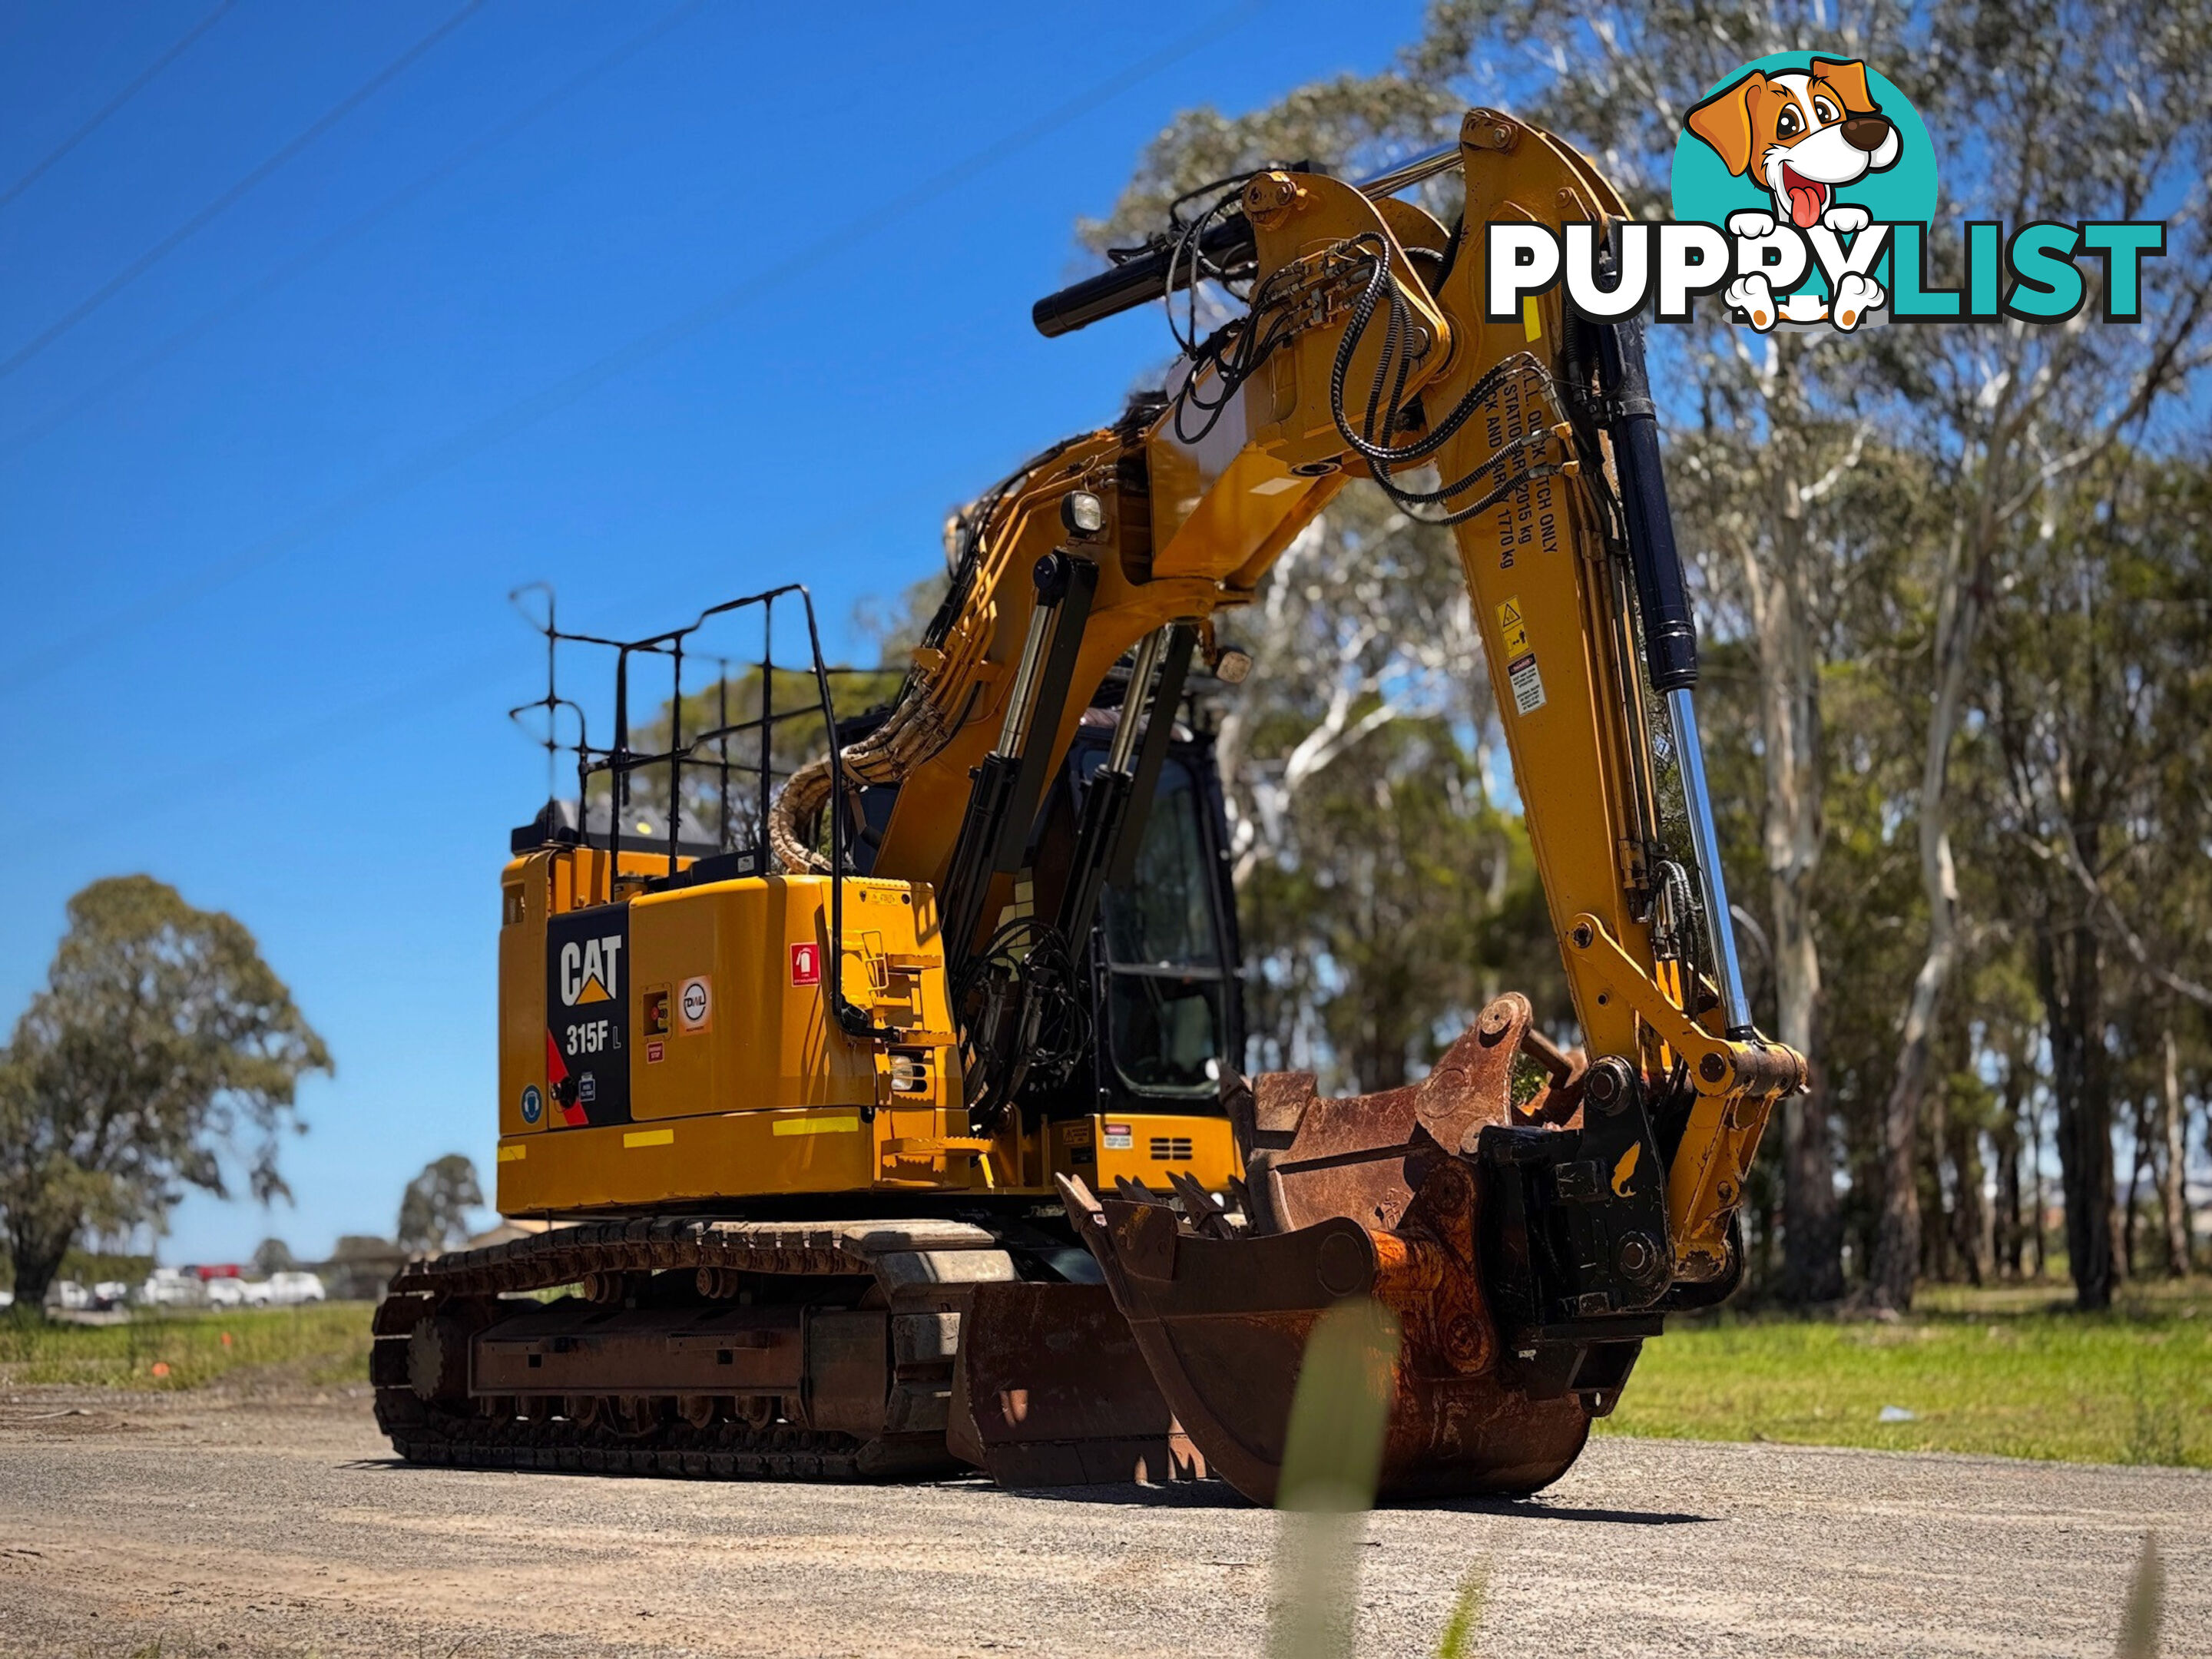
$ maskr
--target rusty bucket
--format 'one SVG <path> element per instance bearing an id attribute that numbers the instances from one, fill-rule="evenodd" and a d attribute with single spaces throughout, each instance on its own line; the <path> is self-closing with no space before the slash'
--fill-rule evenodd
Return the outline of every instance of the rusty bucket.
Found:
<path id="1" fill-rule="evenodd" d="M 1586 1396 L 1536 1385 L 1507 1352 L 1481 1289 L 1480 1183 L 1468 1151 L 1486 1124 L 1568 1125 L 1577 1111 L 1577 1065 L 1530 1030 L 1527 1000 L 1510 995 L 1494 1001 L 1421 1085 L 1353 1098 L 1321 1098 L 1308 1074 L 1262 1075 L 1247 1099 L 1230 1103 L 1248 1157 L 1246 1224 L 1237 1227 L 1186 1193 L 1182 1212 L 1139 1187 L 1103 1195 L 1062 1177 L 1061 1194 L 1078 1233 L 1092 1251 L 1159 1396 L 1205 1465 L 1255 1502 L 1273 1503 L 1305 1343 L 1320 1313 L 1341 1299 L 1370 1295 L 1395 1311 L 1405 1332 L 1377 1495 L 1385 1498 L 1534 1492 L 1563 1474 L 1584 1445 L 1592 1413 Z M 1545 1079 L 1516 1109 L 1513 1100 L 1516 1058 L 1527 1054 Z"/>

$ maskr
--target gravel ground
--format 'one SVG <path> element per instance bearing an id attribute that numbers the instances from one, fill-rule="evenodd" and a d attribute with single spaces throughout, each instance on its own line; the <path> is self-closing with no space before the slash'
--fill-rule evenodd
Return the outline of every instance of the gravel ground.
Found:
<path id="1" fill-rule="evenodd" d="M 590 1659 L 629 1655 L 1255 1655 L 1261 1651 L 1275 1518 L 1215 1486 L 1008 1494 L 976 1482 L 890 1488 L 777 1486 L 413 1469 L 391 1462 L 359 1396 L 98 1395 L 25 1389 L 0 1402 L 0 1653 L 124 1656 L 161 1639 L 164 1653 Z M 1367 1521 L 1358 1650 L 1364 1656 L 1431 1654 L 1462 1578 L 1484 1568 L 1490 1587 L 1479 1650 L 1486 1655 L 2111 1654 L 2142 1537 L 2154 1530 L 2166 1568 L 2166 1653 L 2212 1654 L 2212 1474 L 1787 1447 L 1602 1439 L 1540 1501 L 1400 1509 Z"/>

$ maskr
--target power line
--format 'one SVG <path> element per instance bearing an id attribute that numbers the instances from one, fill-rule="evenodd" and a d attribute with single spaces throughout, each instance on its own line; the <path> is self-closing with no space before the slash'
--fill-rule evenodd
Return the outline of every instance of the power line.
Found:
<path id="1" fill-rule="evenodd" d="M 0 196 L 0 208 L 7 205 L 123 107 L 179 56 L 212 27 L 231 8 L 235 0 L 221 0 L 210 11 L 88 119 Z"/>
<path id="2" fill-rule="evenodd" d="M 0 378 L 9 376 L 191 237 L 410 66 L 483 5 L 484 0 L 467 0 L 459 9 L 185 222 L 0 364 Z"/>
<path id="3" fill-rule="evenodd" d="M 170 336 L 131 363 L 0 443 L 0 461 L 9 459 L 207 332 L 327 257 L 515 135 L 697 13 L 706 0 L 685 0 L 665 15 L 496 128 L 459 150 L 361 216 Z"/>
<path id="4" fill-rule="evenodd" d="M 810 268 L 912 211 L 1240 27 L 1262 9 L 1266 0 L 1249 0 L 999 140 L 995 141 L 692 310 L 613 349 L 548 386 L 401 462 L 288 527 L 125 608 L 102 623 L 33 655 L 0 684 L 0 690 L 19 691 L 100 640 L 157 619 L 236 577 L 287 554 L 486 450 L 726 316 L 787 278 Z"/>

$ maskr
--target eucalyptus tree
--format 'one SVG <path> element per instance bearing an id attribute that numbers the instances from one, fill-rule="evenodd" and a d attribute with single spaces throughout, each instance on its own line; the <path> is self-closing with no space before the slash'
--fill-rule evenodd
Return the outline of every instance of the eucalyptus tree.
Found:
<path id="1" fill-rule="evenodd" d="M 46 987 L 33 996 L 0 1059 L 0 1200 L 21 1306 L 37 1309 L 71 1243 L 88 1230 L 109 1234 L 161 1220 L 186 1187 L 226 1196 L 231 1187 L 225 1157 L 243 1162 L 246 1190 L 264 1203 L 287 1191 L 277 1162 L 284 1132 L 300 1127 L 295 1093 L 303 1075 L 332 1069 L 329 1054 L 243 926 L 229 915 L 192 908 L 172 888 L 146 875 L 96 880 L 69 901 L 67 929 L 51 965 Z"/>

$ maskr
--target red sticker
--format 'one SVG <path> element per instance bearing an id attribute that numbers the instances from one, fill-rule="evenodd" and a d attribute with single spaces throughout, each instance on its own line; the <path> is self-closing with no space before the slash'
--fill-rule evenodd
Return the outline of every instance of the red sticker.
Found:
<path id="1" fill-rule="evenodd" d="M 659 1041 L 651 1041 L 647 1045 L 647 1060 L 648 1063 L 658 1063 L 663 1060 L 665 1054 L 665 1044 Z"/>
<path id="2" fill-rule="evenodd" d="M 790 945 L 791 981 L 793 986 L 815 986 L 821 982 L 821 963 L 818 945 L 811 943 L 799 943 Z"/>

